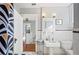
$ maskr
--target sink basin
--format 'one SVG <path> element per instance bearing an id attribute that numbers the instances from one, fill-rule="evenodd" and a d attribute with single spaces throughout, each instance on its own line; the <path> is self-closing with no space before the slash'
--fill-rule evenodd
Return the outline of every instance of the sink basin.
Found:
<path id="1" fill-rule="evenodd" d="M 52 48 L 56 47 L 60 47 L 60 42 L 57 41 L 53 42 L 46 41 L 45 43 L 45 47 L 54 47 Z"/>

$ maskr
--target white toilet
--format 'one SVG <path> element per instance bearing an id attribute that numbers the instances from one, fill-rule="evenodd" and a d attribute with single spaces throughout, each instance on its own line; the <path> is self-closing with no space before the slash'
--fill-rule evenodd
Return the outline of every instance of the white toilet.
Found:
<path id="1" fill-rule="evenodd" d="M 72 41 L 70 41 L 66 40 L 68 41 L 62 41 L 61 44 L 63 49 L 65 49 L 65 50 L 69 55 L 73 55 L 72 45 Z"/>

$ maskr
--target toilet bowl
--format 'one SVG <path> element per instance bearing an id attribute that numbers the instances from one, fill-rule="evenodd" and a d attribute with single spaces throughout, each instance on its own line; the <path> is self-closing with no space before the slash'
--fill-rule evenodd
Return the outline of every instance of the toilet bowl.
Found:
<path id="1" fill-rule="evenodd" d="M 62 48 L 64 48 L 66 50 L 71 50 L 72 48 L 72 41 L 63 41 L 61 42 Z"/>
<path id="2" fill-rule="evenodd" d="M 68 55 L 73 55 L 72 45 L 72 41 L 62 41 L 62 48 L 66 50 L 64 51 L 66 51 Z"/>
<path id="3" fill-rule="evenodd" d="M 67 54 L 69 55 L 73 55 L 73 50 L 66 50 Z"/>

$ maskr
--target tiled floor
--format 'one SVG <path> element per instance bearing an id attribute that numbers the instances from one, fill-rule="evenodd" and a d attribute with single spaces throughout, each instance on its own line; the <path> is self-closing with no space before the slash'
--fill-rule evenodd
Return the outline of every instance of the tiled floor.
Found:
<path id="1" fill-rule="evenodd" d="M 73 55 L 72 50 L 68 50 L 66 51 L 63 49 L 62 48 L 52 48 L 52 50 L 50 51 L 50 49 L 49 48 L 45 48 L 45 50 L 44 51 L 37 51 L 37 52 L 19 52 L 19 53 L 14 53 L 14 55 Z M 51 53 L 50 53 L 51 52 Z"/>

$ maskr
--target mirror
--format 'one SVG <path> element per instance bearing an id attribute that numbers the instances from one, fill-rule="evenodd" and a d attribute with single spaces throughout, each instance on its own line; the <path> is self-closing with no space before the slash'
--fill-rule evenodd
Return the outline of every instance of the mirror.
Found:
<path id="1" fill-rule="evenodd" d="M 43 39 L 45 40 L 49 40 L 47 41 L 52 42 L 53 38 L 53 36 L 55 29 L 55 22 L 53 18 L 43 18 L 43 36 L 44 34 Z"/>

